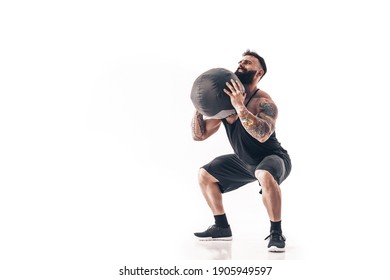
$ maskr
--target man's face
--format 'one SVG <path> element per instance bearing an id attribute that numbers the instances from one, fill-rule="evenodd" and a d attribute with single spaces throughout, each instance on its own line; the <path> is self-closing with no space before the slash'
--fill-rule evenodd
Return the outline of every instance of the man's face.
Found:
<path id="1" fill-rule="evenodd" d="M 259 62 L 255 57 L 247 55 L 243 57 L 241 61 L 239 61 L 237 71 L 236 69 L 235 73 L 240 80 L 244 85 L 249 84 L 253 82 L 256 75 L 258 74 L 262 74 L 258 72 L 262 69 Z"/>

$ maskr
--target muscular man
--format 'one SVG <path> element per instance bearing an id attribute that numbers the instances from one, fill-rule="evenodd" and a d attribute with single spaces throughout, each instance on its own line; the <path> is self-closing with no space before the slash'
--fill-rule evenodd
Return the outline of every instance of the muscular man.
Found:
<path id="1" fill-rule="evenodd" d="M 232 232 L 225 213 L 223 205 L 222 194 L 239 188 L 251 182 L 258 181 L 261 187 L 262 200 L 268 214 L 271 223 L 268 247 L 268 251 L 285 251 L 285 238 L 282 234 L 281 221 L 281 194 L 280 185 L 289 175 L 291 168 L 291 163 L 289 155 L 276 138 L 275 129 L 275 124 L 278 114 L 276 105 L 267 93 L 259 89 L 257 85 L 267 70 L 264 59 L 255 52 L 247 50 L 243 55 L 235 73 L 245 88 L 241 88 L 238 82 L 233 80 L 227 82 L 224 91 L 230 98 L 232 104 L 237 113 L 224 119 L 207 119 L 196 110 L 192 122 L 192 131 L 193 139 L 197 141 L 205 140 L 217 131 L 222 123 L 226 130 L 227 135 L 235 154 L 219 156 L 207 164 L 200 168 L 198 178 L 200 187 L 203 195 L 214 216 L 215 224 L 209 227 L 206 231 L 194 233 L 197 238 L 204 240 L 232 240 Z"/>

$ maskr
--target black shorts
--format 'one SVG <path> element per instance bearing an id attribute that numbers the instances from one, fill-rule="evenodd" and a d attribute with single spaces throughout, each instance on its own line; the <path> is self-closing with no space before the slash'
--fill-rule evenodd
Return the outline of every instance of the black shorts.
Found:
<path id="1" fill-rule="evenodd" d="M 283 157 L 276 155 L 272 155 L 266 156 L 258 165 L 251 165 L 246 163 L 239 159 L 237 155 L 233 154 L 229 154 L 218 157 L 202 167 L 210 174 L 217 179 L 222 193 L 232 191 L 257 180 L 255 173 L 256 170 L 266 170 L 271 173 L 276 181 L 280 185 L 287 177 L 291 170 L 291 162 L 289 156 L 287 155 Z"/>

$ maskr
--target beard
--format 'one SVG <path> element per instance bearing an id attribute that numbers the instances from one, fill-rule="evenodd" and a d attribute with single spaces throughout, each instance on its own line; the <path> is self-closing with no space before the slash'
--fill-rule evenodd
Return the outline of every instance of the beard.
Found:
<path id="1" fill-rule="evenodd" d="M 237 77 L 238 77 L 242 84 L 247 85 L 252 83 L 254 79 L 256 72 L 255 70 L 249 71 L 244 70 L 244 72 L 238 72 L 238 70 L 237 69 L 235 73 Z"/>

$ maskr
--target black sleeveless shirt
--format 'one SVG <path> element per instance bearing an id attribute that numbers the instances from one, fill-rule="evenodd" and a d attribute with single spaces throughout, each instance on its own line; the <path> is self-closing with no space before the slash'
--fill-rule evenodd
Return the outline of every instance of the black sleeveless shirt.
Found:
<path id="1" fill-rule="evenodd" d="M 287 151 L 282 147 L 280 142 L 277 140 L 275 132 L 270 136 L 268 140 L 262 143 L 257 140 L 248 133 L 243 126 L 239 118 L 233 123 L 229 124 L 224 118 L 222 121 L 226 130 L 227 135 L 230 143 L 233 149 L 235 154 L 243 161 L 247 163 L 252 165 L 256 165 L 261 162 L 264 157 L 274 154 L 282 157 L 283 158 L 289 157 Z M 255 92 L 248 101 L 245 106 L 249 103 L 252 98 L 258 92 Z"/>

